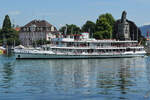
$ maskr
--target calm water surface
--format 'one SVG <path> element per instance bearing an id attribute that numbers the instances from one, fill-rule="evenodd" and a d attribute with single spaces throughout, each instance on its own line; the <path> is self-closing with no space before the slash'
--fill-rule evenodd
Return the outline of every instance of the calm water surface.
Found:
<path id="1" fill-rule="evenodd" d="M 88 59 L 56 60 L 15 60 L 14 57 L 8 57 L 0 56 L 0 100 L 150 100 L 150 57 L 138 58 L 132 58 L 110 59 Z"/>

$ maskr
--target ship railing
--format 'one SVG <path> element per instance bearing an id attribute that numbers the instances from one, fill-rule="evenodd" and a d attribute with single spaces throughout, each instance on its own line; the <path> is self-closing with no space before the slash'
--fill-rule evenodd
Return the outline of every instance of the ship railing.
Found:
<path id="1" fill-rule="evenodd" d="M 94 45 L 90 46 L 82 45 L 77 46 L 73 45 L 65 46 L 66 45 L 62 46 L 54 45 L 50 45 L 50 47 L 94 47 L 92 48 L 101 47 L 99 48 L 106 47 L 142 47 L 144 46 L 134 45 L 112 45 L 108 46 L 104 45 L 98 46 L 92 46 Z"/>
<path id="2" fill-rule="evenodd" d="M 119 52 L 116 51 L 114 52 L 95 52 L 91 53 L 85 52 L 55 52 L 55 54 L 59 54 L 68 55 L 116 55 L 116 54 L 120 55 L 126 52 L 119 51 L 121 52 L 117 51 Z"/>
<path id="3" fill-rule="evenodd" d="M 131 48 L 145 48 L 142 46 L 134 46 L 130 47 L 122 46 L 118 47 L 120 46 L 115 47 L 117 46 L 94 46 L 90 47 L 92 46 L 81 47 L 83 48 L 74 46 L 70 47 L 63 47 L 55 46 L 50 48 L 56 48 L 60 49 L 58 48 L 62 49 L 60 48 L 73 49 L 120 49 L 124 48 L 122 49 Z"/>

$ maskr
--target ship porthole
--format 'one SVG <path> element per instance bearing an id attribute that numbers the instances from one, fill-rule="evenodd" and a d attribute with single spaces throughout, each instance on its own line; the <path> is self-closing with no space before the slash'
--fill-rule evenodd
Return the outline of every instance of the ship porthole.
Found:
<path id="1" fill-rule="evenodd" d="M 20 58 L 20 55 L 18 55 L 18 58 Z"/>

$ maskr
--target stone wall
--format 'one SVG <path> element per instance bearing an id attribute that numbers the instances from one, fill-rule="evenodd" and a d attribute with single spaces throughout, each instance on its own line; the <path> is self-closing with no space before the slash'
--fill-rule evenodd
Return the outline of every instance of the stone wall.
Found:
<path id="1" fill-rule="evenodd" d="M 145 38 L 141 35 L 141 31 L 140 30 L 133 21 L 127 20 L 127 21 L 129 24 L 130 32 L 130 36 L 131 40 L 137 40 L 137 36 L 138 38 L 139 41 L 140 39 L 141 38 Z M 113 38 L 119 40 L 118 33 L 118 26 L 121 21 L 122 20 L 117 20 L 115 23 L 113 32 L 112 36 L 113 34 Z M 138 34 L 139 35 L 137 35 L 137 34 Z"/>

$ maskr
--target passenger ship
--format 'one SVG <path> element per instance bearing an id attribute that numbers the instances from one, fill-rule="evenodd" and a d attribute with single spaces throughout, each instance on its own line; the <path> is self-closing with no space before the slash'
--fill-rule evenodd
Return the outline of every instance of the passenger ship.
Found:
<path id="1" fill-rule="evenodd" d="M 92 58 L 118 58 L 129 57 L 133 57 L 144 56 L 146 53 L 143 46 L 138 45 L 138 41 L 127 41 L 109 40 L 98 40 L 89 38 L 88 33 L 82 33 L 82 35 L 78 36 L 70 36 L 63 38 L 65 37 L 60 36 L 51 40 L 51 44 L 45 45 L 39 48 L 26 48 L 22 46 L 18 47 L 17 46 L 14 50 L 16 59 L 56 59 L 62 59 L 67 58 L 71 59 Z"/>

